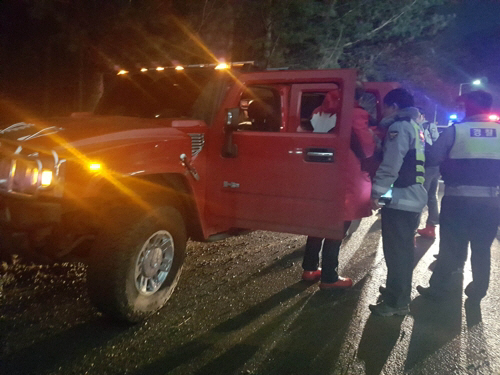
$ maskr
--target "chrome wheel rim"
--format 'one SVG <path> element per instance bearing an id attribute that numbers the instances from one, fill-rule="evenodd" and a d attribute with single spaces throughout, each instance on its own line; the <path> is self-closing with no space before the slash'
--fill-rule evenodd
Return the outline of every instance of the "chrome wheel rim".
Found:
<path id="1" fill-rule="evenodd" d="M 161 230 L 156 232 L 147 239 L 143 245 L 137 257 L 135 269 L 135 285 L 138 292 L 143 295 L 151 295 L 157 292 L 161 287 L 165 281 L 171 269 L 174 257 L 174 243 L 172 235 L 167 230 Z"/>

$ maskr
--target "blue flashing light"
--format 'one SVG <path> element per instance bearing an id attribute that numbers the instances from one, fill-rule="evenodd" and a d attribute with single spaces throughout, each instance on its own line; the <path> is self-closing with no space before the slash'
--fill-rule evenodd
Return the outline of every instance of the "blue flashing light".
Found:
<path id="1" fill-rule="evenodd" d="M 450 120 L 457 120 L 458 118 L 457 114 L 451 114 L 449 117 Z"/>

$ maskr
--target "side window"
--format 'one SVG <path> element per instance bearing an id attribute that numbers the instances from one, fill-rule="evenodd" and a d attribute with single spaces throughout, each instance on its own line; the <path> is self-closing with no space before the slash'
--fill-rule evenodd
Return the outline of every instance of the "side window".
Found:
<path id="1" fill-rule="evenodd" d="M 377 102 L 377 98 L 375 94 L 371 92 L 365 91 L 361 97 L 358 101 L 358 104 L 370 114 L 370 126 L 376 126 L 379 116 Z"/>
<path id="2" fill-rule="evenodd" d="M 334 90 L 322 91 L 306 91 L 301 93 L 300 108 L 300 124 L 296 132 L 330 133 L 335 131 L 337 123 L 337 118 L 340 111 L 340 93 L 338 89 L 332 89 Z"/>
<path id="3" fill-rule="evenodd" d="M 281 99 L 279 91 L 272 87 L 266 86 L 248 86 L 242 94 L 240 100 L 240 113 L 239 126 L 240 130 L 271 132 L 279 132 L 281 128 Z"/>

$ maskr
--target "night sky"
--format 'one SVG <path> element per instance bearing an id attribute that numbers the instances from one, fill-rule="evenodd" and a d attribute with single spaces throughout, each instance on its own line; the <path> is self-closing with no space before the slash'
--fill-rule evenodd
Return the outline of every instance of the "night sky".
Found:
<path id="1" fill-rule="evenodd" d="M 444 111 L 451 111 L 450 104 L 458 90 L 459 84 L 469 82 L 477 78 L 485 78 L 488 82 L 483 88 L 494 94 L 496 106 L 500 111 L 500 0 L 470 0 L 466 1 L 456 1 L 442 8 L 443 13 L 455 13 L 456 17 L 442 34 L 437 36 L 431 47 L 432 53 L 422 59 L 429 59 L 429 66 L 435 76 L 427 77 L 430 83 L 427 88 L 419 79 L 418 75 L 411 78 L 413 86 L 419 86 L 424 95 L 428 95 L 436 103 L 440 103 Z M 43 85 L 43 53 L 37 52 L 36 48 L 43 50 L 44 43 L 41 39 L 33 52 L 33 60 L 25 59 L 30 53 L 25 51 L 21 54 L 13 54 L 7 59 L 0 55 L 0 98 L 7 97 L 17 100 L 24 100 L 29 107 L 39 112 L 45 107 L 39 91 Z M 3 45 L 4 51 L 15 51 L 23 47 L 23 40 L 36 39 L 36 22 L 29 21 L 21 3 L 10 2 L 16 6 L 10 6 L 11 14 L 0 14 L 0 41 Z M 57 73 L 64 78 L 63 97 L 76 96 L 70 93 L 76 90 L 77 83 L 72 81 L 75 77 L 70 61 L 71 50 L 59 59 L 69 62 L 59 66 Z M 71 102 L 60 103 L 58 111 L 68 113 L 75 109 L 76 99 Z M 429 87 L 434 79 L 442 81 L 442 86 Z M 46 97 L 45 102 L 56 97 L 61 97 L 61 93 L 53 93 L 51 98 Z M 4 0 L 0 0 L 0 5 L 5 4 Z M 390 70 L 399 68 L 389 66 Z M 32 66 L 27 67 L 28 61 Z M 404 72 L 405 67 L 400 67 Z"/>

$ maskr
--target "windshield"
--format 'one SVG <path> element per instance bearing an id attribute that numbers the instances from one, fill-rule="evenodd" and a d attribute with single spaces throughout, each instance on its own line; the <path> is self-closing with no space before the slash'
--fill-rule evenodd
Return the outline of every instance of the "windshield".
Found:
<path id="1" fill-rule="evenodd" d="M 146 118 L 174 118 L 185 117 L 203 120 L 210 125 L 216 109 L 230 82 L 229 75 L 223 72 L 205 69 L 178 72 L 176 71 L 117 76 L 107 87 L 95 111 L 99 115 L 105 115 L 128 116 Z"/>

